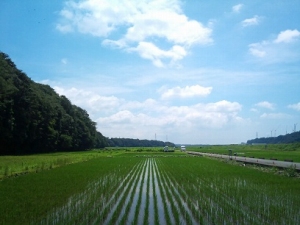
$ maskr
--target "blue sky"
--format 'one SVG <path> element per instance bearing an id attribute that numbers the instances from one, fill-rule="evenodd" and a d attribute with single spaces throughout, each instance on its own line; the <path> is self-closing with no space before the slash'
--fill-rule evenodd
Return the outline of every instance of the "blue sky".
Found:
<path id="1" fill-rule="evenodd" d="M 23 71 L 34 81 L 50 85 L 61 95 L 65 95 L 75 104 L 85 109 L 93 120 L 97 122 L 98 129 L 105 137 L 123 137 L 130 138 L 168 140 L 175 143 L 196 144 L 228 144 L 245 142 L 256 137 L 276 136 L 293 132 L 294 128 L 298 131 L 300 124 L 300 0 L 242 1 L 192 0 L 188 1 L 170 0 L 75 0 L 68 1 L 54 0 L 36 0 L 30 1 L 6 0 L 0 2 L 0 51 L 7 53 L 16 64 Z"/>

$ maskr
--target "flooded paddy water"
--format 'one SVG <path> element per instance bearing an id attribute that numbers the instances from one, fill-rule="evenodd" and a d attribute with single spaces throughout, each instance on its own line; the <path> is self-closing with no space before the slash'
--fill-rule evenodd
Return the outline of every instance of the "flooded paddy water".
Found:
<path id="1" fill-rule="evenodd" d="M 206 224 L 270 224 L 275 221 L 279 222 L 274 224 L 292 224 L 300 219 L 300 210 L 294 206 L 299 206 L 299 197 L 293 197 L 291 193 L 282 193 L 278 192 L 269 194 L 266 186 L 258 187 L 254 183 L 241 178 L 225 179 L 218 177 L 200 175 L 199 170 L 215 170 L 200 164 L 195 164 L 193 169 L 188 160 L 158 157 L 141 157 L 128 174 L 121 176 L 118 171 L 114 171 L 89 184 L 86 190 L 69 198 L 66 204 L 49 212 L 47 217 L 39 224 L 102 224 L 106 225 L 113 224 Z M 273 215 L 281 212 L 280 221 Z M 288 211 L 284 204 L 289 204 L 292 208 Z M 232 190 L 236 190 L 236 196 L 232 196 Z M 281 216 L 286 213 L 290 219 Z M 251 191 L 247 190 L 247 186 L 251 186 Z M 277 201 L 269 201 L 275 197 Z M 198 173 L 192 172 L 196 168 Z M 286 211 L 282 212 L 283 207 Z"/>

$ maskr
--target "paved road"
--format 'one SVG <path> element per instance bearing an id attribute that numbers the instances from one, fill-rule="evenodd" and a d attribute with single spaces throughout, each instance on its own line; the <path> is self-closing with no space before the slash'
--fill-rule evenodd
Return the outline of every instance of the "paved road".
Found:
<path id="1" fill-rule="evenodd" d="M 188 154 L 197 155 L 207 156 L 221 158 L 227 159 L 232 158 L 230 159 L 242 162 L 254 164 L 259 164 L 267 166 L 272 166 L 284 168 L 294 167 L 298 170 L 300 170 L 300 163 L 292 162 L 281 161 L 275 160 L 262 159 L 254 158 L 243 157 L 237 156 L 232 156 L 216 154 L 209 153 L 195 152 L 187 151 Z"/>

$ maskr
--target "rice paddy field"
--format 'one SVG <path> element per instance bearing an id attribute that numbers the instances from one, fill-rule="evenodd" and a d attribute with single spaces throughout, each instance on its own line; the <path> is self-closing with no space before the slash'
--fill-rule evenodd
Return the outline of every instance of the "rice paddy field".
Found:
<path id="1" fill-rule="evenodd" d="M 179 152 L 173 152 L 165 153 L 158 151 L 131 149 L 115 149 L 107 152 L 93 152 L 94 156 L 79 162 L 5 178 L 0 181 L 0 224 L 252 224 L 297 224 L 300 220 L 300 184 L 299 179 L 275 175 L 228 163 L 204 157 L 195 157 Z"/>

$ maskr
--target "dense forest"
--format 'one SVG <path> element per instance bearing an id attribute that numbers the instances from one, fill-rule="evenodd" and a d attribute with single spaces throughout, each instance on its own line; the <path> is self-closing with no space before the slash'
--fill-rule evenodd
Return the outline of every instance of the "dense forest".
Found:
<path id="1" fill-rule="evenodd" d="M 300 142 L 300 131 L 296 132 L 294 132 L 290 134 L 282 135 L 275 137 L 268 137 L 258 138 L 250 140 L 247 141 L 247 144 L 276 144 L 285 143 L 285 144 L 289 143 L 293 143 Z"/>
<path id="2" fill-rule="evenodd" d="M 175 144 L 170 142 L 166 142 L 155 140 L 144 140 L 125 138 L 109 138 L 111 139 L 107 139 L 109 146 L 114 147 L 165 147 L 163 146 L 175 147 Z"/>
<path id="3" fill-rule="evenodd" d="M 104 147 L 108 145 L 107 140 L 101 133 L 96 130 L 96 123 L 91 120 L 87 112 L 83 109 L 74 105 L 64 96 L 59 96 L 50 86 L 33 82 L 24 72 L 20 71 L 12 61 L 7 54 L 0 52 L 0 155 L 9 154 L 13 155 L 18 154 L 28 154 L 61 151 L 73 151 Z"/>

